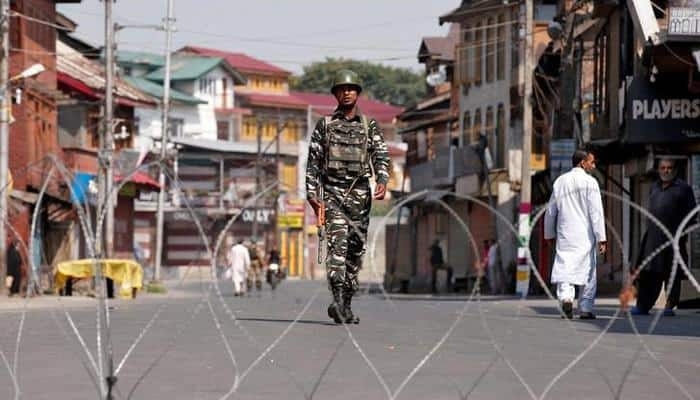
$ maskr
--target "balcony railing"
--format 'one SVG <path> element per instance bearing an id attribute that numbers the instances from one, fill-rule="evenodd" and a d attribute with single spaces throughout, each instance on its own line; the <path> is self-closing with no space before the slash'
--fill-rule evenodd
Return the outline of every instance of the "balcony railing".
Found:
<path id="1" fill-rule="evenodd" d="M 436 158 L 430 161 L 413 166 L 409 171 L 412 189 L 415 191 L 430 189 L 443 188 L 454 184 L 456 179 L 462 176 L 479 173 L 481 166 L 478 155 L 471 146 L 459 147 L 452 146 L 443 148 L 438 150 Z"/>

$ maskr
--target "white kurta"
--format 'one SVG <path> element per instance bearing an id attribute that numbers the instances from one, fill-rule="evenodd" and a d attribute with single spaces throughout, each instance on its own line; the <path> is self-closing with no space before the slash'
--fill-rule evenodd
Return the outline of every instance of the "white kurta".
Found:
<path id="1" fill-rule="evenodd" d="M 245 281 L 250 264 L 251 263 L 248 249 L 242 244 L 235 244 L 230 250 L 227 257 L 229 265 L 232 271 L 232 281 L 237 292 L 241 291 L 241 284 Z"/>
<path id="2" fill-rule="evenodd" d="M 596 267 L 597 242 L 606 241 L 604 216 L 601 195 L 597 181 L 581 168 L 576 167 L 561 176 L 555 181 L 552 194 L 545 213 L 545 239 L 552 239 L 556 237 L 556 253 L 551 278 L 551 283 L 566 283 L 578 285 L 583 285 L 587 283 L 591 269 Z"/>

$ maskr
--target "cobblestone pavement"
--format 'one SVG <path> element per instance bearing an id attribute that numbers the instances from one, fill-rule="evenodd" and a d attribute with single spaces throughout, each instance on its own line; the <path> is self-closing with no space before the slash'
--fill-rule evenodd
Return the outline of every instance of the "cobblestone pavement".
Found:
<path id="1" fill-rule="evenodd" d="M 190 283 L 170 290 L 167 295 L 145 295 L 133 300 L 116 300 L 110 314 L 115 369 L 148 322 L 153 322 L 119 371 L 115 399 L 219 399 L 235 388 L 229 399 L 510 399 L 540 398 L 546 390 L 546 399 L 665 399 L 700 398 L 700 315 L 694 310 L 680 311 L 677 317 L 660 319 L 653 334 L 640 336 L 647 348 L 642 347 L 625 313 L 612 320 L 616 310 L 614 300 L 601 300 L 597 320 L 566 322 L 559 317 L 552 301 L 484 297 L 479 301 L 462 297 L 394 296 L 389 301 L 380 295 L 363 294 L 355 303 L 362 324 L 348 327 L 332 325 L 326 315 L 328 296 L 324 283 L 287 280 L 273 293 L 269 289 L 240 298 L 233 296 L 229 282 L 221 282 L 222 298 L 213 291 L 206 302 L 207 283 Z M 95 357 L 96 339 L 95 299 L 45 297 L 29 300 L 17 360 L 17 376 L 23 399 L 96 399 L 100 397 L 85 367 L 89 362 L 65 317 L 68 312 Z M 12 367 L 24 300 L 0 300 L 0 347 Z M 13 383 L 4 364 L 0 363 L 0 398 L 14 398 Z M 640 331 L 645 333 L 654 317 L 633 317 Z"/>

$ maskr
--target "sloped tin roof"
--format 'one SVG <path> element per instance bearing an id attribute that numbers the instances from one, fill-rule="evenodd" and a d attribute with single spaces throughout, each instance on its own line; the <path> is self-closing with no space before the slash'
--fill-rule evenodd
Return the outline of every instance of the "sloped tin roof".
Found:
<path id="1" fill-rule="evenodd" d="M 104 68 L 99 64 L 87 58 L 79 52 L 65 44 L 59 40 L 56 41 L 56 66 L 57 72 L 62 73 L 82 83 L 93 90 L 104 92 L 106 85 Z M 114 85 L 116 95 L 123 98 L 138 102 L 152 104 L 154 103 L 151 97 L 142 92 L 137 88 L 122 80 L 117 78 Z"/>
<path id="2" fill-rule="evenodd" d="M 262 72 L 266 73 L 290 75 L 290 72 L 272 64 L 247 55 L 243 53 L 226 51 L 195 46 L 187 46 L 180 50 L 183 52 L 189 52 L 208 56 L 224 58 L 231 66 L 241 71 L 250 72 Z"/>
<path id="3" fill-rule="evenodd" d="M 403 108 L 379 101 L 370 99 L 365 97 L 360 97 L 357 104 L 362 113 L 364 113 L 382 123 L 391 123 L 395 117 L 403 111 Z M 330 114 L 337 108 L 337 101 L 333 95 L 328 94 L 305 92 L 291 92 L 291 95 L 302 100 L 310 105 L 320 114 Z"/>
<path id="4" fill-rule="evenodd" d="M 140 77 L 125 77 L 124 79 L 132 85 L 138 88 L 145 93 L 158 99 L 163 99 L 164 87 L 159 83 Z M 170 91 L 170 99 L 177 102 L 194 105 L 207 103 L 207 102 L 185 93 L 171 88 Z"/>

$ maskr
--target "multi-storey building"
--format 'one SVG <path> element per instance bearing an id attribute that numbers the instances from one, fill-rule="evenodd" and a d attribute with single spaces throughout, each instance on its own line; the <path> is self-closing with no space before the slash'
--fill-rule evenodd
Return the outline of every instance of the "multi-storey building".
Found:
<path id="1" fill-rule="evenodd" d="M 556 111 L 554 141 L 572 143 L 594 149 L 600 159 L 597 176 L 603 189 L 613 195 L 604 195 L 604 203 L 612 245 L 599 281 L 615 290 L 625 281 L 625 272 L 639 253 L 641 238 L 650 222 L 633 207 L 619 198 L 647 207 L 649 188 L 655 177 L 654 173 L 659 157 L 670 157 L 676 160 L 678 176 L 693 187 L 696 197 L 700 200 L 700 103 L 697 99 L 700 92 L 699 56 L 696 52 L 700 37 L 700 4 L 696 2 L 636 0 L 632 2 L 603 1 L 590 3 L 559 1 L 557 19 L 561 24 L 561 31 L 573 33 L 561 38 L 561 70 L 552 76 L 560 103 Z M 692 234 L 689 241 L 691 270 L 696 277 L 700 275 L 700 236 Z M 684 286 L 683 293 L 696 293 L 688 286 Z"/>
<path id="2" fill-rule="evenodd" d="M 257 192 L 278 180 L 280 190 L 274 190 L 255 204 L 259 215 L 271 215 L 270 220 L 258 221 L 256 231 L 248 230 L 238 233 L 253 236 L 267 248 L 276 243 L 291 276 L 309 276 L 303 265 L 305 249 L 303 196 L 301 190 L 304 181 L 299 179 L 299 160 L 300 142 L 307 129 L 307 103 L 289 93 L 289 77 L 291 73 L 276 66 L 241 53 L 191 46 L 186 46 L 177 53 L 213 57 L 219 57 L 225 60 L 246 78 L 246 83 L 238 83 L 235 87 L 236 94 L 235 109 L 244 111 L 238 114 L 223 111 L 218 114 L 219 139 L 231 141 L 260 152 L 259 160 L 273 170 L 272 174 L 257 181 Z M 272 229 L 264 230 L 260 229 L 264 221 Z M 241 185 L 240 178 L 236 177 L 235 185 Z"/>
<path id="3" fill-rule="evenodd" d="M 18 0 L 10 2 L 11 15 L 5 15 L 9 20 L 9 49 L 4 49 L 9 57 L 9 75 L 13 77 L 35 64 L 41 64 L 46 70 L 36 76 L 10 83 L 9 91 L 12 95 L 10 115 L 8 162 L 12 188 L 4 192 L 9 198 L 7 233 L 11 236 L 17 236 L 27 245 L 32 234 L 37 241 L 34 254 L 26 254 L 23 246 L 19 249 L 26 261 L 23 265 L 28 266 L 30 261 L 38 267 L 54 257 L 65 244 L 62 235 L 73 216 L 70 198 L 66 189 L 71 184 L 54 176 L 49 182 L 39 215 L 38 228 L 30 232 L 31 220 L 39 192 L 48 176 L 53 163 L 46 158 L 50 156 L 63 163 L 63 155 L 57 139 L 57 101 L 63 97 L 57 89 L 56 76 L 56 3 L 78 3 L 81 1 Z M 51 242 L 41 241 L 44 237 L 51 237 Z"/>
<path id="4" fill-rule="evenodd" d="M 490 205 L 509 221 L 515 222 L 521 175 L 522 123 L 522 105 L 523 47 L 520 35 L 521 3 L 486 0 L 482 1 L 462 1 L 458 8 L 439 18 L 440 23 L 453 23 L 446 38 L 424 38 L 419 49 L 419 62 L 425 64 L 430 96 L 398 117 L 402 122 L 401 133 L 408 145 L 408 167 L 412 191 L 429 190 L 448 190 L 462 196 L 469 196 Z M 410 205 L 410 217 L 407 225 L 396 230 L 398 237 L 387 238 L 388 242 L 432 243 L 437 238 L 456 279 L 473 277 L 476 273 L 474 266 L 480 263 L 484 240 L 497 240 L 499 244 L 498 268 L 506 290 L 513 283 L 516 241 L 506 223 L 485 207 L 474 201 L 448 195 L 442 199 L 464 220 L 474 241 L 463 231 L 460 223 L 436 201 L 436 195 L 428 195 L 422 202 Z M 425 288 L 431 279 L 431 267 L 427 261 L 429 253 L 427 245 L 414 247 L 410 255 L 389 260 L 388 266 L 395 265 L 395 275 L 388 280 L 392 286 L 399 280 L 404 288 Z M 532 169 L 536 172 L 544 171 L 544 135 L 534 135 Z M 555 5 L 536 1 L 536 21 L 550 20 L 555 14 Z M 535 35 L 536 59 L 545 51 L 548 38 Z M 541 32 L 546 26 L 546 22 L 535 22 L 535 32 Z"/>

